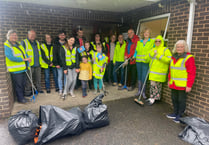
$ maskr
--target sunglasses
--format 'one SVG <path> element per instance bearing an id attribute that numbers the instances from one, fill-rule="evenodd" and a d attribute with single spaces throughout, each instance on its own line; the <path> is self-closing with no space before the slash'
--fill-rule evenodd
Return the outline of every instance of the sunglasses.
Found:
<path id="1" fill-rule="evenodd" d="M 155 43 L 160 42 L 162 41 L 155 41 Z"/>

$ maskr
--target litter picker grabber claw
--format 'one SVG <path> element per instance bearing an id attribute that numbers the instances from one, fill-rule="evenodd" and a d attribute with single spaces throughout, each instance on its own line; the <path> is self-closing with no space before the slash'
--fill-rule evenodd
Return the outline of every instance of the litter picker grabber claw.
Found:
<path id="1" fill-rule="evenodd" d="M 33 97 L 31 98 L 31 102 L 34 102 L 35 103 L 36 97 L 35 94 L 38 95 L 38 92 L 35 86 L 34 87 L 33 80 L 32 80 L 32 72 L 31 72 L 31 68 L 29 69 L 30 70 L 30 76 L 29 76 L 28 72 L 26 71 L 26 74 L 30 82 L 31 82 L 31 85 L 32 85 L 32 94 L 33 94 Z M 34 91 L 35 91 L 35 94 L 34 94 Z M 30 77 L 31 76 L 31 77 Z"/>
<path id="2" fill-rule="evenodd" d="M 133 57 L 131 57 L 126 60 L 125 61 L 125 62 L 120 65 L 115 71 L 116 72 L 122 67 L 123 67 L 124 64 L 128 62 L 126 61 L 128 61 Z"/>

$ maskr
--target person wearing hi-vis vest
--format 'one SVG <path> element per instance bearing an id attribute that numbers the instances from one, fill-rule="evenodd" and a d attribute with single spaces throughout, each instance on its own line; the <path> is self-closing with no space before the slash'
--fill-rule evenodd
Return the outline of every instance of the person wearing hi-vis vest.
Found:
<path id="1" fill-rule="evenodd" d="M 97 53 L 96 51 L 93 55 L 93 75 L 94 79 L 93 77 L 94 87 L 95 91 L 94 94 L 97 94 L 97 88 L 98 88 L 97 84 L 99 83 L 99 92 L 102 93 L 101 91 L 102 91 L 103 84 L 103 80 L 102 80 L 105 73 L 105 71 L 106 65 L 108 61 L 108 57 L 103 53 L 102 52 L 102 45 L 103 44 L 99 43 L 96 45 Z"/>
<path id="2" fill-rule="evenodd" d="M 118 82 L 117 75 L 118 71 L 117 73 L 116 70 L 120 65 L 124 63 L 125 59 L 125 53 L 126 43 L 124 39 L 123 40 L 123 35 L 121 34 L 119 35 L 118 36 L 118 42 L 116 44 L 114 52 L 113 61 L 114 66 L 113 71 L 113 78 L 114 84 L 115 86 Z M 122 67 L 119 69 L 121 73 L 120 81 L 118 85 L 118 89 L 122 89 L 122 85 L 124 85 L 124 68 Z"/>
<path id="3" fill-rule="evenodd" d="M 42 66 L 40 66 L 44 69 L 45 75 L 45 84 L 47 92 L 48 93 L 52 92 L 50 90 L 50 71 L 52 71 L 54 79 L 56 91 L 57 93 L 59 90 L 58 85 L 57 72 L 56 68 L 53 63 L 53 48 L 51 35 L 47 34 L 45 36 L 45 41 L 42 45 L 41 43 L 41 52 L 43 61 L 44 61 Z"/>
<path id="4" fill-rule="evenodd" d="M 31 59 L 30 67 L 31 69 L 32 79 L 36 88 L 39 94 L 40 93 L 45 93 L 42 91 L 41 84 L 41 66 L 43 65 L 43 61 L 41 55 L 41 50 L 39 42 L 36 39 L 36 32 L 34 30 L 30 30 L 29 32 L 28 30 L 28 38 L 23 40 L 21 43 L 21 45 L 25 48 L 26 52 Z M 27 77 L 26 83 L 25 94 L 27 96 L 31 96 L 32 94 L 31 86 L 32 87 L 30 80 Z M 28 73 L 29 75 L 31 74 L 29 73 Z"/>
<path id="5" fill-rule="evenodd" d="M 186 108 L 186 103 L 187 93 L 189 93 L 192 89 L 196 74 L 196 68 L 195 63 L 194 56 L 189 53 L 188 46 L 185 40 L 180 40 L 176 42 L 176 43 L 173 50 L 173 55 L 171 58 L 169 71 L 168 78 L 168 84 L 171 89 L 171 96 L 174 110 L 172 114 L 168 114 L 166 118 L 171 118 L 176 123 L 180 123 L 179 118 L 183 115 Z"/>
<path id="6" fill-rule="evenodd" d="M 138 97 L 142 91 L 142 95 L 145 100 L 147 98 L 145 94 L 146 86 L 145 86 L 143 90 L 142 89 L 142 85 L 144 84 L 147 72 L 148 72 L 149 66 L 149 62 L 146 60 L 145 59 L 150 50 L 154 47 L 154 40 L 152 39 L 150 39 L 151 31 L 149 28 L 146 28 L 142 31 L 141 36 L 142 34 L 141 40 L 137 42 L 137 45 L 136 50 L 134 56 L 136 59 L 137 79 L 138 77 L 138 91 L 135 95 L 135 97 Z"/>
<path id="7" fill-rule="evenodd" d="M 66 75 L 66 80 L 64 88 L 64 92 L 63 93 L 62 98 L 65 99 L 69 91 L 71 96 L 74 97 L 75 97 L 74 93 L 74 89 L 76 84 L 77 74 L 79 71 L 79 63 L 80 65 L 79 58 L 79 53 L 77 53 L 77 51 L 76 47 L 73 47 L 74 41 L 75 43 L 75 38 L 71 36 L 67 39 L 67 43 L 64 44 L 62 49 L 60 49 L 60 55 L 61 63 L 63 67 L 64 74 Z"/>
<path id="8" fill-rule="evenodd" d="M 169 65 L 171 58 L 172 55 L 170 51 L 167 47 L 164 47 L 164 41 L 161 35 L 160 35 L 156 37 L 155 42 L 155 46 L 150 52 L 148 56 L 148 59 L 150 59 L 150 70 L 149 74 L 150 86 L 150 97 L 147 101 L 148 106 L 149 105 L 152 105 L 155 101 L 156 100 L 160 100 L 161 97 L 162 83 L 166 82 Z"/>
<path id="9" fill-rule="evenodd" d="M 4 44 L 5 57 L 6 61 L 7 71 L 10 72 L 14 89 L 15 91 L 15 96 L 17 97 L 17 101 L 20 103 L 25 103 L 29 101 L 24 97 L 24 93 L 26 81 L 26 72 L 31 61 L 23 47 L 17 42 L 18 39 L 17 32 L 13 30 L 9 30 L 7 34 L 7 40 Z"/>
<path id="10" fill-rule="evenodd" d="M 93 40 L 90 44 L 91 46 L 91 50 L 94 50 L 92 51 L 97 52 L 97 47 L 96 46 L 97 44 L 101 44 L 102 46 L 102 53 L 104 53 L 106 55 L 108 51 L 107 48 L 106 42 L 104 41 L 103 43 L 101 40 L 100 34 L 98 33 L 96 33 L 95 36 L 94 42 Z"/>

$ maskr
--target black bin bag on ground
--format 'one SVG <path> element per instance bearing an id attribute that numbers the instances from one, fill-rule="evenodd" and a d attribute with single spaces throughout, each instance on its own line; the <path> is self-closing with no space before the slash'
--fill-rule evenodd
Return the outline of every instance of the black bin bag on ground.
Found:
<path id="1" fill-rule="evenodd" d="M 62 109 L 51 105 L 46 105 L 48 106 L 40 106 L 39 118 L 39 122 L 41 127 L 36 144 L 38 144 L 40 145 L 52 140 L 68 135 L 76 135 L 81 133 L 84 129 L 83 125 L 82 112 L 78 107 L 72 109 L 68 111 L 66 111 Z"/>
<path id="2" fill-rule="evenodd" d="M 180 119 L 183 123 L 187 124 L 187 125 L 183 131 L 179 134 L 179 137 L 183 140 L 191 144 L 196 145 L 209 145 L 209 123 L 207 122 L 203 119 L 196 117 L 185 117 Z"/>
<path id="3" fill-rule="evenodd" d="M 104 94 L 101 94 L 99 95 L 91 101 L 89 105 L 88 106 L 84 108 L 84 120 L 86 128 L 89 129 L 101 127 L 105 126 L 109 124 L 109 120 L 107 107 L 106 105 L 102 103 L 102 99 L 104 96 Z"/>
<path id="4" fill-rule="evenodd" d="M 15 115 L 9 118 L 8 125 L 8 129 L 10 133 L 14 139 L 17 143 L 19 145 L 23 145 L 30 141 L 32 141 L 35 135 L 36 129 L 38 126 L 38 119 L 36 115 L 30 111 L 28 111 L 22 110 Z"/>

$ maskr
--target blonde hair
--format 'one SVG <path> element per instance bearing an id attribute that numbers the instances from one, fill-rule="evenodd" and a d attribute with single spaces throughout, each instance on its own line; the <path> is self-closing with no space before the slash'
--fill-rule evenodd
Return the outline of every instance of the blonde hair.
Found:
<path id="1" fill-rule="evenodd" d="M 149 28 L 144 28 L 141 32 L 141 38 L 144 39 L 144 33 L 147 31 L 149 31 L 151 37 L 151 29 Z"/>
<path id="2" fill-rule="evenodd" d="M 184 50 L 185 52 L 189 52 L 188 45 L 185 40 L 179 40 L 175 43 L 174 47 L 173 51 L 172 51 L 174 55 L 176 52 L 176 48 L 178 44 L 183 44 L 184 46 Z"/>

